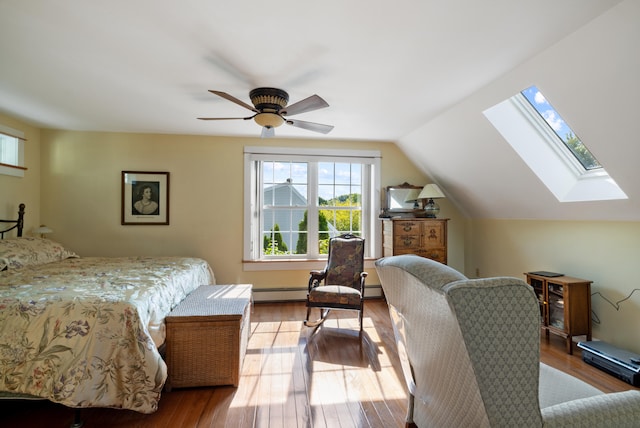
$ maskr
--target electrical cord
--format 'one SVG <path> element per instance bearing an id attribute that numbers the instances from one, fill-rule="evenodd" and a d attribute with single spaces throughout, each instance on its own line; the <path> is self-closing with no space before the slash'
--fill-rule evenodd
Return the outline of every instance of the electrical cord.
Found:
<path id="1" fill-rule="evenodd" d="M 636 291 L 640 291 L 640 288 L 634 288 L 628 296 L 614 303 L 610 300 L 605 297 L 602 293 L 598 292 L 592 293 L 591 297 L 598 295 L 604 300 L 612 306 L 616 311 L 620 311 L 620 304 L 625 301 L 632 297 L 632 296 Z M 600 324 L 601 322 L 599 318 L 592 308 L 592 321 L 596 324 Z"/>

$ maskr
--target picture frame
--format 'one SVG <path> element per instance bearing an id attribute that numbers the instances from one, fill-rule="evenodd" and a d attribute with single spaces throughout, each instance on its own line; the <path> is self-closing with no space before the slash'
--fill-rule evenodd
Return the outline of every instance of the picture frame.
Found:
<path id="1" fill-rule="evenodd" d="M 169 172 L 123 171 L 122 170 L 121 183 L 121 225 L 169 225 Z"/>

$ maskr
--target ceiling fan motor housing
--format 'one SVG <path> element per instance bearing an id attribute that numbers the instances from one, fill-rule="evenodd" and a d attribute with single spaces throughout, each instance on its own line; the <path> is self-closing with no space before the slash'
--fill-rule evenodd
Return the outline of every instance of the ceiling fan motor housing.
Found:
<path id="1" fill-rule="evenodd" d="M 283 90 L 275 88 L 262 87 L 251 90 L 249 94 L 251 101 L 257 110 L 261 112 L 278 112 L 286 106 L 289 100 L 289 94 Z"/>

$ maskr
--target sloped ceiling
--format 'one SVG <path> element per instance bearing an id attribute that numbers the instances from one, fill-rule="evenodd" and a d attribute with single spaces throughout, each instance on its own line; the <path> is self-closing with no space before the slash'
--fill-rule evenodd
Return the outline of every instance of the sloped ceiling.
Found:
<path id="1" fill-rule="evenodd" d="M 640 220 L 640 172 L 638 168 L 640 124 L 638 102 L 640 98 L 640 58 L 635 42 L 640 39 L 640 2 L 626 1 L 503 75 L 400 139 L 400 147 L 438 182 L 455 204 L 470 217 L 479 218 L 586 220 Z M 508 98 L 535 83 L 628 196 L 627 200 L 560 203 L 483 116 L 483 111 Z"/>
<path id="2" fill-rule="evenodd" d="M 91 2 L 83 0 L 5 0 L 0 3 L 0 111 L 42 127 L 81 130 L 215 135 L 258 136 L 261 129 L 251 121 L 202 122 L 195 119 L 202 116 L 242 117 L 248 111 L 206 91 L 210 89 L 225 91 L 248 103 L 248 91 L 261 85 L 287 89 L 292 103 L 313 94 L 321 95 L 331 107 L 297 116 L 302 120 L 336 125 L 334 130 L 326 136 L 287 126 L 276 129 L 277 138 L 318 138 L 396 142 L 422 169 L 441 185 L 451 200 L 468 216 L 482 218 L 638 219 L 640 196 L 633 189 L 638 177 L 632 166 L 637 139 L 638 55 L 640 12 L 636 1 L 602 0 L 487 0 L 336 1 L 311 2 L 288 0 L 273 2 L 258 1 L 154 0 Z M 482 111 L 534 83 L 539 86 L 630 197 L 626 202 L 559 204 L 482 116 Z"/>

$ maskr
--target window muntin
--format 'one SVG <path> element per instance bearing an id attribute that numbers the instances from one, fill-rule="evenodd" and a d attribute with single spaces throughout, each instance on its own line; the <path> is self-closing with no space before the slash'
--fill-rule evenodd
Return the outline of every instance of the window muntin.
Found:
<path id="1" fill-rule="evenodd" d="M 358 236 L 362 235 L 361 227 L 362 211 L 362 180 L 364 165 L 357 163 L 329 162 L 320 162 L 318 170 L 319 174 L 318 197 L 318 217 L 319 225 L 318 236 L 319 254 L 328 254 L 328 238 L 344 233 L 351 233 Z"/>
<path id="2" fill-rule="evenodd" d="M 534 85 L 520 92 L 530 104 L 569 151 L 580 163 L 585 170 L 592 170 L 602 168 L 598 161 L 562 118 L 558 112 L 553 108 L 546 98 L 537 87 Z"/>
<path id="3" fill-rule="evenodd" d="M 262 225 L 263 245 L 261 251 L 263 256 L 288 256 L 292 254 L 306 254 L 306 245 L 304 249 L 300 242 L 307 242 L 306 213 L 308 209 L 308 163 L 273 160 L 262 161 L 257 167 L 262 170 L 262 198 L 263 204 L 260 224 Z"/>
<path id="4" fill-rule="evenodd" d="M 262 257 L 301 255 L 318 255 L 327 254 L 329 238 L 348 232 L 361 236 L 360 226 L 362 215 L 362 178 L 364 165 L 360 163 L 328 162 L 309 162 L 305 163 L 279 160 L 264 161 L 258 166 L 263 172 L 262 218 L 263 236 Z M 317 230 L 315 238 L 310 240 L 308 235 L 309 215 L 317 218 Z M 312 174 L 311 185 L 317 182 L 316 198 L 310 198 L 309 189 L 309 169 Z M 317 243 L 317 249 L 308 247 Z M 307 203 L 313 199 L 317 203 Z"/>
<path id="5" fill-rule="evenodd" d="M 312 261 L 326 258 L 329 238 L 347 232 L 365 237 L 368 257 L 376 256 L 376 216 L 379 210 L 379 197 L 374 197 L 375 189 L 379 189 L 379 153 L 372 151 L 332 151 L 308 149 L 296 150 L 301 155 L 291 154 L 292 149 L 255 147 L 246 147 L 245 152 L 246 203 L 251 208 L 245 212 L 245 232 L 251 239 L 245 241 L 245 261 L 270 261 L 296 259 Z M 261 153 L 251 153 L 252 149 Z"/>

